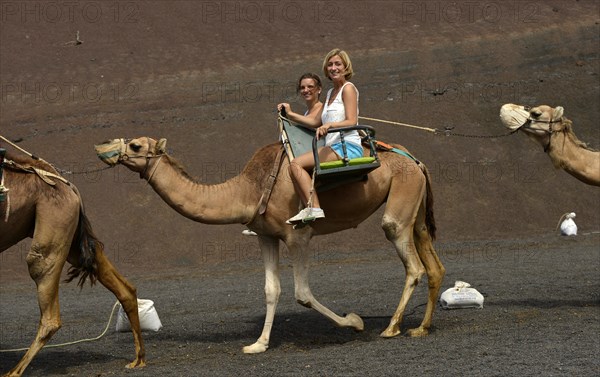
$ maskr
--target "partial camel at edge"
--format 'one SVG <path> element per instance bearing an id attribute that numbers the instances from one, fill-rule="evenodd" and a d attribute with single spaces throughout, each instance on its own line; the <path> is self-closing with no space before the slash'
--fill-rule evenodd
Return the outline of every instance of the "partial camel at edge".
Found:
<path id="1" fill-rule="evenodd" d="M 514 104 L 506 104 L 501 107 L 500 117 L 504 126 L 514 131 L 518 130 L 523 132 L 530 138 L 543 147 L 556 169 L 562 169 L 577 179 L 589 185 L 600 186 L 600 151 L 594 150 L 578 139 L 573 130 L 573 123 L 564 116 L 564 109 L 560 106 L 553 108 L 546 105 L 542 105 L 531 108 Z"/>
<path id="2" fill-rule="evenodd" d="M 119 274 L 103 252 L 103 245 L 94 235 L 90 224 L 84 212 L 81 197 L 76 187 L 65 179 L 49 164 L 43 160 L 13 155 L 9 153 L 6 157 L 3 173 L 5 186 L 9 189 L 5 201 L 0 202 L 0 253 L 26 238 L 32 238 L 32 244 L 26 257 L 29 273 L 37 287 L 37 294 L 41 317 L 36 336 L 29 348 L 17 365 L 4 376 L 21 376 L 34 357 L 61 327 L 59 300 L 59 285 L 61 273 L 66 260 L 72 265 L 67 282 L 78 277 L 81 288 L 87 278 L 93 283 L 97 280 L 115 295 L 120 302 L 128 316 L 132 328 L 135 350 L 135 359 L 126 366 L 130 368 L 145 366 L 145 350 L 140 328 L 136 289 L 123 276 Z"/>
<path id="3" fill-rule="evenodd" d="M 319 194 L 326 217 L 300 229 L 295 229 L 285 221 L 298 211 L 300 202 L 288 173 L 289 163 L 288 158 L 282 158 L 281 166 L 273 177 L 273 168 L 278 166 L 282 146 L 278 143 L 265 146 L 256 152 L 238 176 L 216 185 L 205 185 L 194 181 L 173 158 L 165 152 L 166 139 L 155 140 L 147 136 L 131 140 L 115 139 L 96 146 L 96 152 L 103 161 L 111 165 L 120 164 L 139 174 L 169 206 L 185 217 L 206 224 L 244 224 L 258 235 L 258 241 L 264 259 L 265 275 L 266 315 L 262 332 L 256 342 L 243 348 L 244 353 L 259 353 L 268 350 L 272 326 L 281 290 L 279 272 L 279 240 L 286 245 L 292 259 L 296 301 L 303 306 L 314 309 L 340 327 L 348 327 L 360 331 L 364 329 L 363 319 L 355 313 L 339 316 L 315 299 L 309 286 L 308 276 L 310 261 L 309 241 L 314 236 L 355 228 L 385 203 L 382 227 L 387 238 L 394 246 L 405 267 L 406 279 L 399 304 L 387 328 L 380 334 L 384 337 L 392 337 L 401 334 L 401 321 L 408 302 L 419 281 L 427 274 L 428 292 L 427 305 L 423 320 L 419 327 L 407 331 L 410 336 L 424 336 L 428 334 L 445 270 L 436 253 L 432 243 L 435 236 L 435 223 L 433 215 L 433 199 L 428 171 L 425 165 L 393 152 L 380 152 L 381 166 L 369 173 L 367 180 L 347 184 Z M 264 212 L 259 210 L 264 194 L 270 195 Z"/>

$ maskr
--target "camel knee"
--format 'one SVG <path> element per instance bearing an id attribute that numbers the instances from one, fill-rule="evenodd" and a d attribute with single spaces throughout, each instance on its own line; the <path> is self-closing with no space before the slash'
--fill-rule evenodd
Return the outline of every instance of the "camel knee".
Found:
<path id="1" fill-rule="evenodd" d="M 38 335 L 41 340 L 48 341 L 62 326 L 60 318 L 52 320 L 41 321 L 39 326 Z"/>
<path id="2" fill-rule="evenodd" d="M 311 293 L 304 290 L 296 290 L 295 295 L 296 302 L 303 306 L 308 308 L 312 308 L 312 295 Z"/>
<path id="3" fill-rule="evenodd" d="M 393 219 L 388 216 L 384 215 L 382 221 L 381 226 L 384 232 L 387 239 L 392 242 L 397 239 L 400 231 L 400 227 L 398 223 Z"/>
<path id="4" fill-rule="evenodd" d="M 418 269 L 416 270 L 411 272 L 407 272 L 407 274 L 406 281 L 408 285 L 415 287 L 419 284 L 425 274 L 425 269 Z"/>
<path id="5" fill-rule="evenodd" d="M 434 271 L 429 271 L 428 274 L 428 284 L 429 288 L 439 288 L 441 285 L 445 276 L 445 268 L 441 265 L 440 264 L 439 268 Z"/>
<path id="6" fill-rule="evenodd" d="M 278 285 L 272 284 L 274 285 L 265 285 L 265 291 L 266 303 L 269 304 L 275 304 L 277 303 L 280 296 L 281 290 L 280 286 Z"/>

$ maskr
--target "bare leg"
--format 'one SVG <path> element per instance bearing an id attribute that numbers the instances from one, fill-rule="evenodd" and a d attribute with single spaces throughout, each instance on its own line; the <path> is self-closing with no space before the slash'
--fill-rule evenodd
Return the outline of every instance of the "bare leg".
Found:
<path id="1" fill-rule="evenodd" d="M 258 340 L 253 344 L 243 348 L 243 353 L 259 353 L 264 352 L 268 349 L 270 336 L 274 319 L 276 309 L 281 291 L 279 273 L 279 239 L 259 235 L 259 243 L 263 256 L 265 268 L 265 284 L 266 306 L 266 315 L 263 330 Z"/>
<path id="2" fill-rule="evenodd" d="M 305 206 L 307 205 L 310 195 L 310 191 L 312 187 L 312 178 L 308 171 L 313 169 L 315 164 L 314 158 L 312 152 L 309 152 L 297 157 L 290 163 L 289 170 L 296 190 Z M 318 150 L 319 160 L 323 162 L 328 161 L 334 161 L 339 159 L 336 153 L 329 147 L 323 147 Z M 312 201 L 313 207 L 320 208 L 320 203 L 316 192 L 313 193 Z"/>

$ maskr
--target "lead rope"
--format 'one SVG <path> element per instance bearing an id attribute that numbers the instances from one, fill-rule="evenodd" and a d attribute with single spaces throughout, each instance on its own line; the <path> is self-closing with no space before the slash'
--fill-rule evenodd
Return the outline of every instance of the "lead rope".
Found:
<path id="1" fill-rule="evenodd" d="M 309 194 L 309 198 L 307 202 L 307 206 L 309 209 L 309 215 L 312 215 L 313 200 L 313 196 L 315 189 L 314 190 L 316 175 L 316 166 L 313 170 L 312 174 L 311 183 L 311 189 Z"/>
<path id="2" fill-rule="evenodd" d="M 445 130 L 441 130 L 432 128 L 413 125 L 405 123 L 397 122 L 374 118 L 365 117 L 359 116 L 359 119 L 374 121 L 384 123 L 406 127 L 418 129 L 433 133 L 437 135 L 443 134 L 446 136 L 452 136 L 472 138 L 493 139 L 512 135 L 518 131 L 518 129 L 512 130 L 506 133 L 497 135 L 474 135 L 458 133 L 450 131 L 455 127 L 448 127 L 447 126 Z"/>
<path id="3" fill-rule="evenodd" d="M 62 343 L 58 344 L 46 345 L 42 348 L 52 348 L 61 347 L 74 344 L 98 340 L 104 336 L 107 332 L 110 326 L 110 324 L 114 315 L 115 310 L 119 304 L 119 301 L 116 301 L 111 311 L 108 321 L 104 330 L 100 335 L 94 338 L 90 338 L 78 340 L 70 342 Z M 0 353 L 27 351 L 30 347 L 24 347 L 26 348 L 10 349 L 4 350 L 0 350 Z"/>

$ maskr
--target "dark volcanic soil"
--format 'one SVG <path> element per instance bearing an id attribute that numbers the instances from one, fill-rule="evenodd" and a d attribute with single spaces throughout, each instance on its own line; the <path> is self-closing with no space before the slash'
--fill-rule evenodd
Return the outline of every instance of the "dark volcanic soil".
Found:
<path id="1" fill-rule="evenodd" d="M 296 2 L 193 1 L 61 2 L 0 0 L 0 134 L 62 168 L 80 173 L 101 167 L 92 146 L 106 139 L 139 136 L 167 137 L 169 152 L 180 160 L 192 176 L 211 184 L 236 176 L 256 149 L 277 140 L 274 107 L 282 99 L 301 105 L 294 93 L 294 80 L 305 71 L 320 72 L 322 56 L 335 46 L 348 50 L 355 67 L 361 115 L 438 128 L 454 127 L 453 132 L 468 135 L 504 135 L 498 114 L 503 103 L 562 105 L 579 138 L 596 148 L 600 145 L 599 10 L 598 1 L 318 1 Z M 265 355 L 243 356 L 239 350 L 258 336 L 264 311 L 261 264 L 255 239 L 241 236 L 242 225 L 211 226 L 191 222 L 175 213 L 137 176 L 123 168 L 66 176 L 80 188 L 97 235 L 106 242 L 110 258 L 140 289 L 140 296 L 156 300 L 166 328 L 147 337 L 149 367 L 138 375 L 229 375 L 243 373 L 274 375 L 459 374 L 598 375 L 598 291 L 600 192 L 555 169 L 541 148 L 519 134 L 500 138 L 445 137 L 407 128 L 364 122 L 376 126 L 379 139 L 403 144 L 429 167 L 432 174 L 439 249 L 448 270 L 445 288 L 462 278 L 481 289 L 489 302 L 482 311 L 439 312 L 434 319 L 435 330 L 428 339 L 378 339 L 398 301 L 403 273 L 379 226 L 381 211 L 356 229 L 315 239 L 314 293 L 340 312 L 354 310 L 366 317 L 367 330 L 361 334 L 332 328 L 325 320 L 293 303 L 292 286 L 285 286 L 271 348 Z M 27 240 L 2 253 L 0 260 L 1 348 L 21 347 L 30 341 L 38 313 L 24 260 L 29 244 Z M 131 350 L 129 336 L 111 335 L 95 344 L 43 351 L 28 371 L 30 375 L 122 375 Z M 100 287 L 79 294 L 74 286 L 64 285 L 61 303 L 71 321 L 56 336 L 64 341 L 82 336 L 80 329 L 105 320 L 98 312 L 108 311 L 113 299 Z M 565 239 L 555 236 L 556 223 L 563 213 L 574 211 L 582 237 Z M 419 322 L 423 292 L 412 302 L 416 312 L 405 321 L 409 327 Z M 0 371 L 6 371 L 17 362 L 19 354 L 0 354 Z M 535 264 L 514 259 L 517 255 L 534 256 Z"/>

